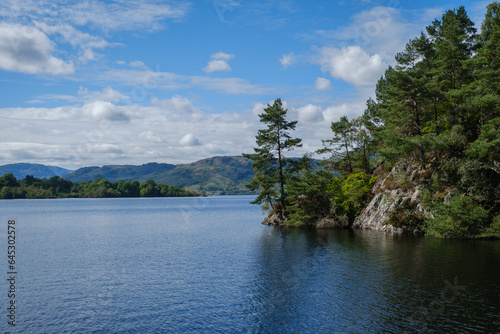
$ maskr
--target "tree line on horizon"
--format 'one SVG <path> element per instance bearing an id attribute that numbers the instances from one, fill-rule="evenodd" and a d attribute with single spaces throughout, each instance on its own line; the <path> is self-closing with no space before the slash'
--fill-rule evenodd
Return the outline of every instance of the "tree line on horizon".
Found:
<path id="1" fill-rule="evenodd" d="M 157 183 L 153 180 L 148 180 L 142 183 L 135 181 L 125 181 L 111 182 L 102 178 L 98 178 L 93 181 L 89 181 L 77 183 L 66 180 L 58 176 L 54 176 L 48 179 L 43 179 L 37 178 L 31 175 L 27 175 L 24 179 L 18 181 L 11 172 L 0 177 L 0 199 L 22 199 L 26 198 L 31 199 L 56 198 L 99 198 L 122 197 L 179 197 L 202 196 L 200 194 L 190 191 L 180 186 L 167 185 L 162 183 Z"/>
<path id="2" fill-rule="evenodd" d="M 292 137 L 297 121 L 288 121 L 280 99 L 267 106 L 259 118 L 268 127 L 257 132 L 254 154 L 243 154 L 252 160 L 254 179 L 247 187 L 260 193 L 254 202 L 269 212 L 269 218 L 279 225 L 319 227 L 334 225 L 338 227 L 349 226 L 371 198 L 371 190 L 378 177 L 387 175 L 394 166 L 412 165 L 418 167 L 425 188 L 421 197 L 422 202 L 432 215 L 423 215 L 409 205 L 399 207 L 391 214 L 390 223 L 396 226 L 408 225 L 431 236 L 453 238 L 500 237 L 500 2 L 493 2 L 487 6 L 486 15 L 479 34 L 464 7 L 445 12 L 440 20 L 435 20 L 419 35 L 407 43 L 404 50 L 395 56 L 396 64 L 387 69 L 376 85 L 375 99 L 368 99 L 364 114 L 350 121 L 345 115 L 331 125 L 333 137 L 323 141 L 324 147 L 315 153 L 328 154 L 317 169 L 311 162 L 311 153 L 299 159 L 288 158 L 285 153 L 301 146 L 301 139 Z M 408 175 L 402 175 L 393 183 L 400 188 L 408 188 Z"/>

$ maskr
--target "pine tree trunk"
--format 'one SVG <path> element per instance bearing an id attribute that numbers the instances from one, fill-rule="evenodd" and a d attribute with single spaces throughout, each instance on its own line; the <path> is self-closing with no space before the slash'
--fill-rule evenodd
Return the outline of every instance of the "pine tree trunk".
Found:
<path id="1" fill-rule="evenodd" d="M 279 125 L 277 130 L 278 146 L 278 157 L 279 171 L 280 193 L 280 219 L 283 220 L 286 216 L 285 205 L 284 200 L 285 202 L 284 180 L 283 175 L 283 167 L 282 160 L 281 147 L 280 134 L 280 130 Z"/>

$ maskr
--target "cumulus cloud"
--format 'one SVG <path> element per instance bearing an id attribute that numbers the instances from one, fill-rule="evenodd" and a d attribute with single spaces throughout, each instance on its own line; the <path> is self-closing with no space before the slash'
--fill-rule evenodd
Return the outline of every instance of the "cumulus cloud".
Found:
<path id="1" fill-rule="evenodd" d="M 191 3 L 183 2 L 172 2 L 166 3 L 160 0 L 147 0 L 138 2 L 130 1 L 119 1 L 111 2 L 101 1 L 69 2 L 61 0 L 19 1 L 6 0 L 0 2 L 0 15 L 5 23 L 0 24 L 0 67 L 6 70 L 32 74 L 46 73 L 51 74 L 68 74 L 74 72 L 73 62 L 66 62 L 52 55 L 56 44 L 66 43 L 72 46 L 76 51 L 76 55 L 71 55 L 72 59 L 84 64 L 102 57 L 96 50 L 120 44 L 107 42 L 104 38 L 80 31 L 87 28 L 109 35 L 110 32 L 119 31 L 159 30 L 164 27 L 164 21 L 168 19 L 175 21 L 183 19 L 191 7 Z M 23 26 L 11 22 L 30 22 L 31 26 Z M 46 36 L 51 36 L 52 41 Z"/>
<path id="2" fill-rule="evenodd" d="M 280 59 L 279 58 L 280 62 L 285 69 L 294 64 L 297 60 L 297 59 L 293 52 L 292 52 L 288 54 L 284 54 Z"/>
<path id="3" fill-rule="evenodd" d="M 55 57 L 51 54 L 55 50 L 54 44 L 43 32 L 36 28 L 24 26 L 18 24 L 0 23 L 0 68 L 10 71 L 32 74 L 39 74 L 44 73 L 56 75 L 60 75 L 69 74 L 74 72 L 73 64 L 65 62 L 61 59 Z"/>
<path id="4" fill-rule="evenodd" d="M 199 141 L 193 134 L 190 133 L 185 135 L 179 140 L 179 145 L 184 146 L 196 146 L 201 145 Z"/>
<path id="5" fill-rule="evenodd" d="M 331 30 L 318 30 L 311 34 L 305 34 L 303 37 L 314 40 L 318 39 L 322 42 L 326 42 L 340 46 L 358 45 L 371 54 L 379 54 L 388 62 L 392 62 L 394 58 L 394 54 L 403 50 L 408 40 L 416 36 L 415 32 L 424 31 L 426 26 L 434 19 L 439 18 L 445 9 L 439 7 L 419 9 L 408 9 L 396 8 L 388 6 L 374 6 L 368 10 L 362 11 L 357 13 L 351 17 L 350 24 Z M 484 10 L 484 5 L 480 7 Z M 411 20 L 407 19 L 411 16 Z"/>
<path id="6" fill-rule="evenodd" d="M 338 121 L 342 116 L 346 116 L 350 119 L 357 117 L 364 111 L 365 105 L 363 102 L 358 103 L 345 103 L 338 105 L 332 105 L 325 108 L 324 107 L 323 114 L 326 121 L 331 122 Z"/>
<path id="7" fill-rule="evenodd" d="M 174 95 L 171 99 L 167 99 L 161 100 L 155 98 L 151 100 L 153 104 L 161 107 L 173 112 L 179 113 L 190 114 L 197 112 L 197 110 L 189 99 L 183 97 L 178 95 Z"/>
<path id="8" fill-rule="evenodd" d="M 164 142 L 158 134 L 150 130 L 148 131 L 147 131 L 140 133 L 139 137 L 142 138 L 148 142 L 153 143 L 162 143 Z"/>
<path id="9" fill-rule="evenodd" d="M 225 60 L 228 61 L 234 57 L 234 54 L 229 54 L 222 52 L 218 52 L 214 54 L 210 57 L 213 59 Z"/>
<path id="10" fill-rule="evenodd" d="M 89 115 L 97 120 L 120 121 L 129 121 L 130 117 L 121 109 L 110 102 L 98 100 L 84 104 L 82 108 L 83 113 Z"/>
<path id="11" fill-rule="evenodd" d="M 318 64 L 320 64 L 323 71 L 328 71 L 333 77 L 341 79 L 357 86 L 364 86 L 373 85 L 383 73 L 387 66 L 383 61 L 381 56 L 377 54 L 370 55 L 359 46 L 351 46 L 340 49 L 332 47 L 324 47 L 319 50 L 319 55 L 317 59 Z"/>
<path id="12" fill-rule="evenodd" d="M 332 88 L 330 80 L 329 80 L 325 78 L 318 77 L 315 83 L 315 88 L 320 91 L 324 91 L 331 90 Z"/>
<path id="13" fill-rule="evenodd" d="M 78 93 L 80 100 L 87 102 L 101 101 L 104 102 L 115 102 L 124 100 L 126 97 L 120 92 L 110 87 L 106 87 L 101 91 L 95 91 L 89 92 L 87 88 L 80 87 Z"/>
<path id="14" fill-rule="evenodd" d="M 229 71 L 232 69 L 231 68 L 228 63 L 224 60 L 211 60 L 206 67 L 203 68 L 204 71 L 208 73 L 219 71 Z"/>
<path id="15" fill-rule="evenodd" d="M 230 71 L 231 69 L 230 65 L 227 62 L 234 57 L 234 55 L 221 52 L 217 52 L 217 53 L 212 55 L 210 60 L 207 65 L 203 70 L 208 73 L 219 71 Z"/>
<path id="16" fill-rule="evenodd" d="M 324 121 L 323 112 L 322 108 L 323 107 L 315 105 L 309 104 L 305 106 L 298 109 L 298 112 L 299 122 L 314 123 Z"/>
<path id="17" fill-rule="evenodd" d="M 0 108 L 0 122 L 3 126 L 0 136 L 0 157 L 4 163 L 12 163 L 22 161 L 47 164 L 53 164 L 69 168 L 78 168 L 84 166 L 110 164 L 141 164 L 153 161 L 172 163 L 186 163 L 216 155 L 238 155 L 244 152 L 250 153 L 255 145 L 255 135 L 262 126 L 257 117 L 271 101 L 264 101 L 254 104 L 244 111 L 229 113 L 219 113 L 205 111 L 185 97 L 176 96 L 165 100 L 156 100 L 148 106 L 134 104 L 114 105 L 111 101 L 97 100 L 97 93 L 86 92 L 88 101 L 80 106 L 72 104 L 55 108 Z M 351 119 L 361 114 L 365 107 L 364 101 L 358 104 L 325 105 L 311 104 L 297 107 L 283 99 L 283 107 L 288 110 L 287 120 L 299 120 L 294 136 L 303 139 L 304 147 L 293 151 L 293 156 L 299 156 L 307 152 L 312 152 L 321 147 L 321 140 L 332 137 L 330 122 L 339 120 L 342 115 L 347 115 Z M 101 92 L 111 92 L 112 87 Z M 183 106 L 188 108 L 182 112 Z M 197 112 L 190 112 L 190 108 Z"/>
<path id="18" fill-rule="evenodd" d="M 263 113 L 264 112 L 264 108 L 266 108 L 266 104 L 259 102 L 257 103 L 255 103 L 252 109 L 252 114 L 255 116 L 257 116 Z"/>

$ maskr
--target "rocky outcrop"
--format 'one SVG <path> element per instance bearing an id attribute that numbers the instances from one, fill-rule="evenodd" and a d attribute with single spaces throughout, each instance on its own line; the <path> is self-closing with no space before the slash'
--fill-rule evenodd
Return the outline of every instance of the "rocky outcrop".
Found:
<path id="1" fill-rule="evenodd" d="M 404 207 L 411 207 L 415 212 L 424 215 L 430 214 L 422 204 L 420 199 L 426 178 L 425 171 L 420 170 L 417 166 L 411 165 L 392 168 L 390 173 L 377 182 L 372 190 L 374 197 L 355 220 L 352 227 L 358 229 L 372 229 L 381 231 L 398 233 L 409 232 L 418 233 L 419 231 L 410 226 L 405 226 L 403 221 L 400 227 L 396 227 L 388 223 L 391 214 L 397 210 Z"/>
<path id="2" fill-rule="evenodd" d="M 262 222 L 262 224 L 267 225 L 278 226 L 287 224 L 286 223 L 286 219 L 281 219 L 279 215 L 275 213 L 270 213 Z"/>
<path id="3" fill-rule="evenodd" d="M 347 216 L 346 216 L 335 219 L 331 218 L 323 218 L 316 223 L 315 228 L 317 229 L 332 229 L 345 228 L 349 227 L 349 220 Z"/>

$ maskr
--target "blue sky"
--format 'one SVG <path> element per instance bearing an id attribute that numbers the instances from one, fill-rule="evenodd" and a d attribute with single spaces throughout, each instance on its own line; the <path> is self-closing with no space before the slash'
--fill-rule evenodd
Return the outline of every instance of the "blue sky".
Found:
<path id="1" fill-rule="evenodd" d="M 295 135 L 303 139 L 304 146 L 292 155 L 314 151 L 321 146 L 321 140 L 331 137 L 330 123 L 345 115 L 351 118 L 362 114 L 367 99 L 374 94 L 375 83 L 387 67 L 394 63 L 394 55 L 445 11 L 463 5 L 479 29 L 488 1 L 401 1 L 397 0 L 307 1 L 258 1 L 236 0 L 172 1 L 76 1 L 69 4 L 65 1 L 3 0 L 0 6 L 0 151 L 0 164 L 23 162 L 41 163 L 75 169 L 84 166 L 114 164 L 140 164 L 151 162 L 186 163 L 217 155 L 236 155 L 253 150 L 257 130 L 262 127 L 257 116 L 265 105 L 280 97 L 286 104 L 289 119 L 299 121 Z"/>

